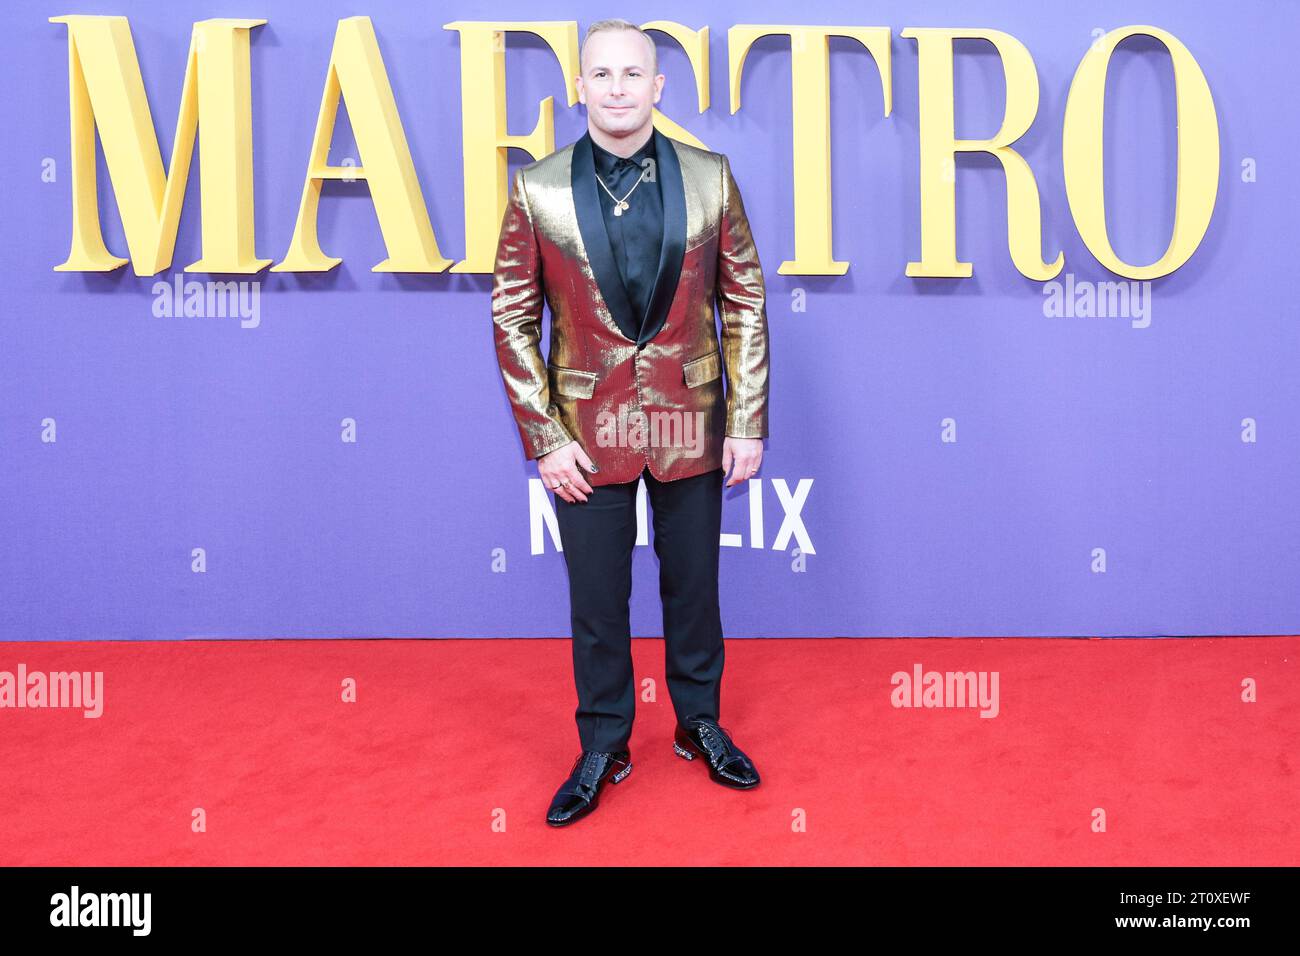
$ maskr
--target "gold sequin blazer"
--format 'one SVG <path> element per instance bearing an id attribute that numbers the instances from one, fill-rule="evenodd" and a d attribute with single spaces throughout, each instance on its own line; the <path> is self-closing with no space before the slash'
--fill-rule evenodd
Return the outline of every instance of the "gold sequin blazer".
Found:
<path id="1" fill-rule="evenodd" d="M 496 355 L 527 459 L 536 459 L 576 439 L 600 470 L 584 476 L 591 486 L 631 481 L 647 466 L 660 481 L 684 478 L 722 467 L 723 436 L 765 438 L 768 434 L 768 341 L 763 274 L 743 204 L 726 156 L 670 139 L 655 129 L 656 166 L 663 202 L 663 236 L 657 276 L 645 315 L 635 315 L 616 264 L 602 215 L 589 135 L 517 170 L 500 232 L 491 298 Z M 543 302 L 551 312 L 549 357 L 543 362 L 540 347 Z M 721 319 L 721 341 L 714 313 L 715 302 Z"/>

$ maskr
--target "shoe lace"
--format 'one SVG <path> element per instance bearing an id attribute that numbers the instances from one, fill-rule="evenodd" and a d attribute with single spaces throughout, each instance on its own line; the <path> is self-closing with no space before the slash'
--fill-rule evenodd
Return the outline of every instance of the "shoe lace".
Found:
<path id="1" fill-rule="evenodd" d="M 617 764 L 626 763 L 607 752 L 583 751 L 575 760 L 570 772 L 579 771 L 578 780 L 580 784 L 590 789 L 594 790 L 600 775 L 602 757 L 608 758 Z M 581 763 L 581 770 L 578 769 Z"/>
<path id="2" fill-rule="evenodd" d="M 696 724 L 702 740 L 706 734 L 719 741 L 724 747 L 728 751 L 734 748 L 734 745 L 730 739 L 728 729 L 719 724 L 717 724 L 707 721 L 700 721 Z"/>
<path id="3" fill-rule="evenodd" d="M 743 759 L 729 736 L 730 731 L 721 725 L 710 721 L 698 721 L 696 725 L 702 742 L 714 766 L 719 770 Z M 714 747 L 705 742 L 706 736 L 717 743 Z"/>

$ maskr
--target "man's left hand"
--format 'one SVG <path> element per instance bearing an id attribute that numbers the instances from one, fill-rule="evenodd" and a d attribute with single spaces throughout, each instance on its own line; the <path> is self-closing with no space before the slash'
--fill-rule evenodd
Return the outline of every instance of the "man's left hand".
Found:
<path id="1" fill-rule="evenodd" d="M 733 461 L 735 467 L 731 479 L 726 482 L 726 488 L 746 480 L 754 475 L 760 467 L 763 455 L 763 440 L 759 438 L 744 438 L 724 436 L 722 463 L 724 478 L 732 468 Z"/>

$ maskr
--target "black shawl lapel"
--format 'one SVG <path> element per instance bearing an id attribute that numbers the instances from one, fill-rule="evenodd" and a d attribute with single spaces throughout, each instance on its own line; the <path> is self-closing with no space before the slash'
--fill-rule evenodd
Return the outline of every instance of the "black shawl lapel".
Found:
<path id="1" fill-rule="evenodd" d="M 629 341 L 636 341 L 639 325 L 616 264 L 601 208 L 594 168 L 594 161 L 589 130 L 575 143 L 571 161 L 571 185 L 579 228 L 587 255 L 599 288 L 614 321 Z"/>
<path id="2" fill-rule="evenodd" d="M 575 142 L 571 163 L 571 186 L 580 233 L 599 288 L 615 322 L 626 338 L 643 345 L 655 337 L 664 325 L 676 292 L 685 251 L 686 211 L 684 187 L 680 165 L 672 141 L 654 128 L 656 163 L 663 208 L 663 234 L 656 278 L 645 316 L 636 316 L 615 262 L 601 206 L 589 131 Z"/>
<path id="3" fill-rule="evenodd" d="M 660 257 L 655 283 L 648 303 L 647 312 L 641 323 L 638 345 L 643 345 L 655 337 L 664 325 L 678 286 L 685 248 L 686 228 L 686 212 L 684 188 L 679 161 L 672 141 L 658 130 L 654 129 L 657 174 L 660 182 L 663 211 L 663 234 Z"/>

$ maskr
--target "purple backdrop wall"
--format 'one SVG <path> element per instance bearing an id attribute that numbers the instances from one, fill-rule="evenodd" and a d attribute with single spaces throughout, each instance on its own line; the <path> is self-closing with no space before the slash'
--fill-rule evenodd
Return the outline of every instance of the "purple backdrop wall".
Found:
<path id="1" fill-rule="evenodd" d="M 164 157 L 169 158 L 191 23 L 212 16 L 268 17 L 252 36 L 257 253 L 279 262 L 288 247 L 337 18 L 372 16 L 442 252 L 459 262 L 464 253 L 458 36 L 441 25 L 463 20 L 668 19 L 711 28 L 712 109 L 699 115 L 686 55 L 657 33 L 666 86 L 660 109 L 732 161 L 758 243 L 770 295 L 772 414 L 762 482 L 726 493 L 721 597 L 727 636 L 1295 634 L 1300 616 L 1300 384 L 1292 261 L 1296 242 L 1295 4 L 1104 1 L 1083 5 L 971 2 L 787 3 L 723 0 L 706 8 L 675 0 L 613 8 L 597 3 L 449 2 L 25 2 L 6 9 L 0 115 L 10 172 L 0 193 L 0 258 L 7 304 L 0 330 L 0 635 L 6 640 L 224 637 L 567 636 L 567 577 L 549 532 L 531 553 L 529 478 L 492 350 L 488 275 L 374 275 L 383 247 L 365 184 L 329 184 L 321 215 L 321 245 L 345 263 L 326 275 L 262 274 L 257 328 L 233 318 L 156 318 L 153 287 L 199 257 L 197 159 L 172 267 L 157 277 L 55 273 L 71 235 L 66 33 L 49 15 L 103 13 L 129 16 Z M 1018 145 L 1035 172 L 1044 204 L 1044 257 L 1063 251 L 1074 282 L 1114 280 L 1083 247 L 1067 208 L 1059 150 L 1065 94 L 1094 30 L 1149 22 L 1176 34 L 1197 58 L 1214 94 L 1223 146 L 1218 202 L 1206 239 L 1188 264 L 1151 286 L 1150 320 L 1045 316 L 1043 285 L 1020 277 L 1007 252 L 1004 176 L 987 156 L 958 160 L 958 253 L 975 266 L 970 280 L 906 279 L 904 264 L 920 255 L 916 44 L 898 35 L 907 26 L 985 26 L 1011 32 L 1033 53 L 1042 89 L 1038 120 Z M 831 41 L 834 255 L 853 264 L 845 277 L 777 276 L 777 265 L 793 255 L 789 41 L 767 37 L 748 56 L 740 113 L 728 114 L 726 29 L 737 22 L 883 25 L 892 28 L 894 115 L 882 118 L 880 76 L 867 51 L 850 40 Z M 1162 253 L 1172 224 L 1176 138 L 1170 60 L 1156 42 L 1131 39 L 1117 51 L 1108 83 L 1106 149 L 1109 230 L 1118 253 L 1149 263 Z M 586 129 L 583 107 L 566 108 L 559 68 L 536 37 L 508 38 L 509 130 L 531 130 L 540 97 L 556 96 L 557 146 Z M 990 46 L 962 41 L 956 67 L 958 136 L 990 136 L 1001 119 L 1004 81 Z M 636 549 L 633 632 L 661 635 L 655 558 L 648 543 Z M 815 553 L 798 556 L 796 536 L 775 547 L 784 512 L 774 484 L 810 483 L 799 518 Z M 101 210 L 109 248 L 127 250 L 100 156 Z M 763 539 L 750 538 L 751 496 L 762 495 Z M 357 154 L 343 123 L 331 159 Z M 340 421 L 357 420 L 357 442 L 340 441 Z M 940 441 L 943 419 L 957 421 L 957 442 Z M 192 548 L 206 549 L 206 572 L 191 570 Z M 57 421 L 57 442 L 41 441 L 43 420 Z M 1241 440 L 1245 418 L 1257 421 L 1257 442 Z M 1106 572 L 1094 571 L 1093 549 L 1105 548 Z"/>

